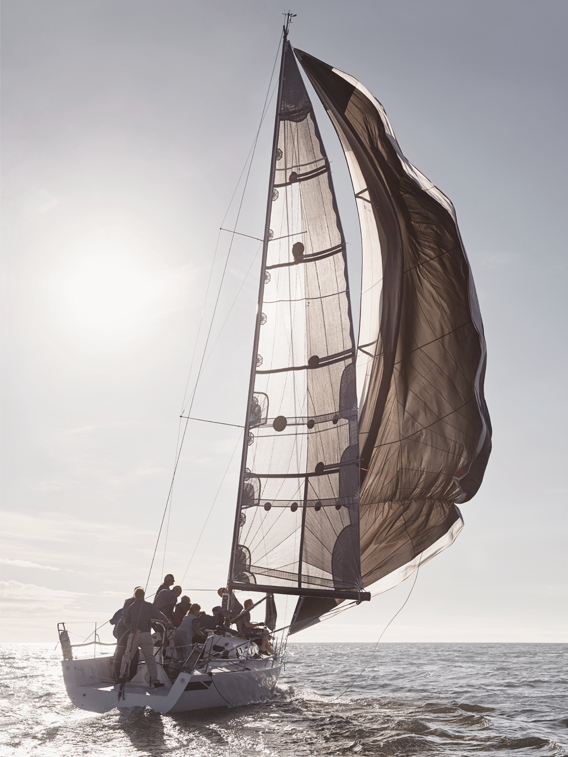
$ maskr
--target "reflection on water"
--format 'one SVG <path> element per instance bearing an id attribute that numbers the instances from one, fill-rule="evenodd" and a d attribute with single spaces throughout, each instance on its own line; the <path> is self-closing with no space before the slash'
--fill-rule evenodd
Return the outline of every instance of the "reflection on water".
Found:
<path id="1" fill-rule="evenodd" d="M 119 757 L 173 755 L 188 757 L 234 757 L 260 755 L 279 757 L 333 755 L 445 755 L 458 757 L 497 750 L 499 756 L 568 756 L 568 716 L 567 645 L 488 645 L 385 644 L 370 658 L 371 644 L 313 645 L 290 644 L 288 662 L 274 699 L 262 705 L 163 716 L 150 710 L 138 708 L 95 715 L 75 709 L 68 700 L 61 680 L 59 654 L 47 645 L 5 645 L 1 647 L 0 698 L 0 753 L 9 757 L 76 757 Z"/>

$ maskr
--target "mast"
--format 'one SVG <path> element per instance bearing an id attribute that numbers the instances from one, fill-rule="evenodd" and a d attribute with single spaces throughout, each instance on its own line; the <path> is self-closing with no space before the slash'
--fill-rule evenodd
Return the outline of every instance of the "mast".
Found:
<path id="1" fill-rule="evenodd" d="M 242 506 L 243 482 L 246 465 L 250 427 L 250 410 L 254 392 L 256 356 L 258 352 L 262 312 L 261 308 L 264 294 L 266 263 L 268 249 L 272 198 L 274 189 L 276 159 L 280 119 L 280 106 L 282 90 L 285 54 L 290 21 L 294 14 L 288 12 L 285 25 L 283 29 L 282 48 L 278 87 L 275 123 L 274 127 L 265 219 L 259 288 L 249 384 L 243 438 L 243 444 L 239 477 L 239 486 L 237 506 L 237 515 L 235 519 L 228 578 L 229 585 L 234 569 L 235 557 L 239 531 L 239 516 Z"/>
<path id="2" fill-rule="evenodd" d="M 257 311 L 239 483 L 239 490 L 227 588 L 305 596 L 363 600 L 371 597 L 362 591 L 359 543 L 359 453 L 355 374 L 356 355 L 349 295 L 346 248 L 331 177 L 331 169 L 307 91 L 288 40 L 289 23 L 295 14 L 287 13 L 284 29 L 265 222 Z"/>

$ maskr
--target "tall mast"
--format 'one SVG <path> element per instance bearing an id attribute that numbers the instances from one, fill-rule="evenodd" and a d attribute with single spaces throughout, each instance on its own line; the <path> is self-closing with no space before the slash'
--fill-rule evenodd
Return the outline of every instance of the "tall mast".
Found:
<path id="1" fill-rule="evenodd" d="M 311 102 L 287 37 L 292 14 L 287 12 L 282 38 L 283 42 L 271 160 L 252 361 L 228 588 L 288 594 L 362 599 L 359 542 L 359 463 L 358 426 L 355 387 L 355 351 L 348 291 L 346 246 L 335 197 L 330 167 Z"/>
<path id="2" fill-rule="evenodd" d="M 295 15 L 288 12 L 286 16 L 286 23 L 283 29 L 282 49 L 277 98 L 276 103 L 276 110 L 267 198 L 261 267 L 255 329 L 252 354 L 250 375 L 243 438 L 243 444 L 239 480 L 239 489 L 237 507 L 237 516 L 235 520 L 229 570 L 229 580 L 233 569 L 236 547 L 238 543 L 239 523 L 239 515 L 241 511 L 243 490 L 242 483 L 245 471 L 250 427 L 250 410 L 254 391 L 256 356 L 258 352 L 262 312 L 261 308 L 264 296 L 265 274 L 269 240 L 271 208 L 275 177 L 276 155 L 280 123 L 280 107 L 282 91 L 285 54 L 288 43 L 287 38 L 291 18 Z"/>

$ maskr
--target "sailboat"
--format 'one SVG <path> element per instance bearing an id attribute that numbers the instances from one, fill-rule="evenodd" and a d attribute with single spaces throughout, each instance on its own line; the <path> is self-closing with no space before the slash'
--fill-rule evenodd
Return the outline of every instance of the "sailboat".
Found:
<path id="1" fill-rule="evenodd" d="M 292 14 L 288 14 L 283 37 L 253 351 L 227 591 L 263 594 L 271 608 L 274 595 L 295 595 L 297 604 L 285 634 L 301 632 L 343 607 L 354 606 L 396 585 L 453 543 L 464 525 L 459 505 L 471 499 L 480 487 L 491 449 L 491 427 L 483 390 L 486 362 L 484 332 L 473 279 L 451 201 L 404 157 L 382 104 L 355 78 L 291 46 L 287 35 Z M 72 702 L 94 712 L 141 704 L 163 713 L 258 702 L 271 697 L 281 670 L 285 641 L 268 656 L 260 656 L 256 644 L 218 629 L 185 657 L 167 661 L 162 648 L 155 650 L 162 688 L 150 690 L 144 663 L 129 683 L 114 681 L 110 657 L 75 660 L 64 624 L 60 624 L 64 680 Z M 346 247 L 328 160 L 300 65 L 330 117 L 346 157 L 359 216 L 362 241 L 362 270 L 359 332 L 355 338 Z"/>

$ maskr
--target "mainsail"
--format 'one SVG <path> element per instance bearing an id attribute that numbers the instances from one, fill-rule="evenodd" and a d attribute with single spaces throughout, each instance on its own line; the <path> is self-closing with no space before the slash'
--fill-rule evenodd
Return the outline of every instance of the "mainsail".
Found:
<path id="1" fill-rule="evenodd" d="M 359 211 L 363 252 L 363 278 L 357 368 L 362 479 L 361 502 L 361 543 L 362 577 L 365 588 L 378 581 L 377 591 L 389 589 L 453 542 L 464 524 L 457 504 L 471 499 L 480 486 L 491 448 L 491 427 L 483 392 L 486 358 L 482 321 L 470 267 L 462 244 L 452 203 L 403 156 L 382 105 L 354 78 L 298 50 L 296 54 L 337 130 L 347 159 Z M 295 630 L 305 627 L 337 603 L 330 600 L 301 599 L 295 615 Z"/>
<path id="2" fill-rule="evenodd" d="M 361 598 L 359 507 L 360 478 L 359 437 L 355 374 L 356 356 L 348 286 L 345 242 L 337 209 L 330 168 L 308 94 L 289 43 L 284 38 L 284 44 L 277 109 L 255 343 L 238 504 L 229 581 L 229 588 L 345 598 Z"/>

